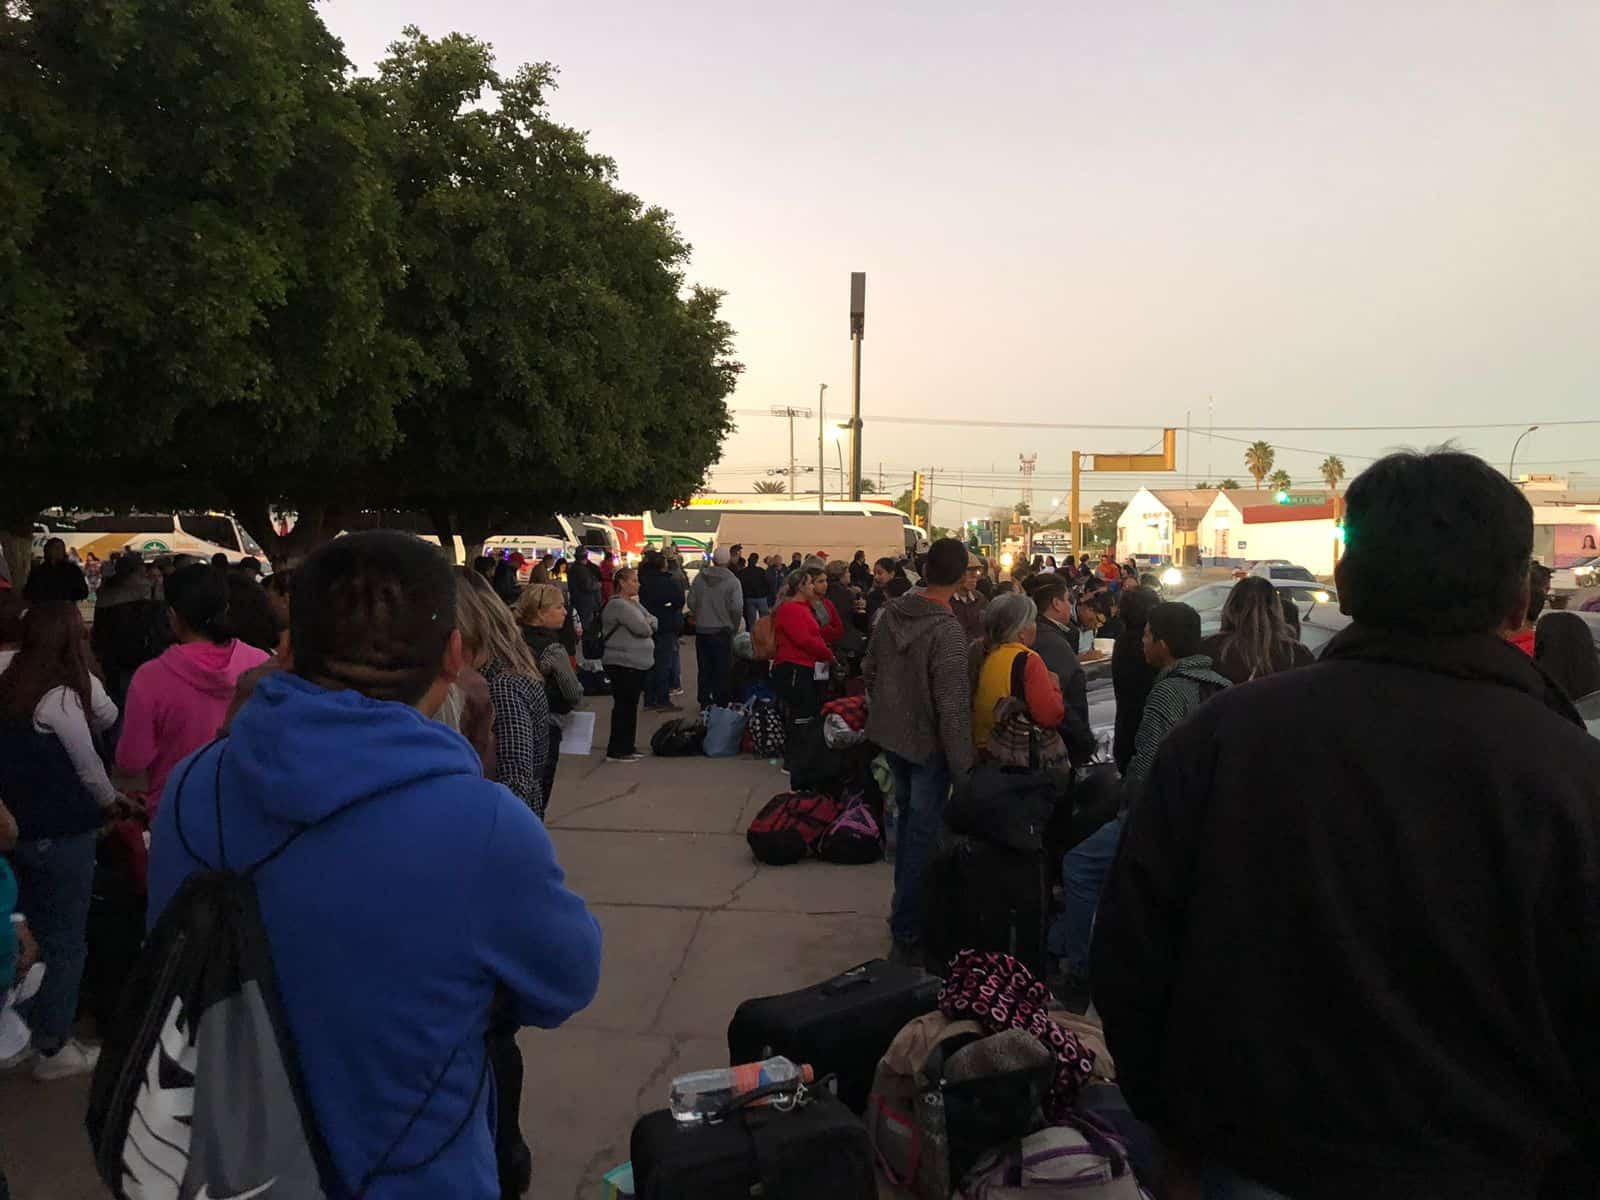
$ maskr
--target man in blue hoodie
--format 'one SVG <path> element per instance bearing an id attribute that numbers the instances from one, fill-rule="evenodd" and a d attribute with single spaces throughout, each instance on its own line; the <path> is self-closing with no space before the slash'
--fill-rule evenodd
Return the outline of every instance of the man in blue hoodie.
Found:
<path id="1" fill-rule="evenodd" d="M 148 917 L 153 926 L 187 875 L 210 863 L 244 869 L 278 847 L 298 828 L 313 826 L 254 877 L 280 991 L 313 1108 L 338 1178 L 323 1181 L 331 1197 L 353 1196 L 368 1173 L 382 1171 L 360 1194 L 367 1200 L 499 1197 L 484 1036 L 492 1021 L 555 1028 L 590 1002 L 598 985 L 601 933 L 581 898 L 567 889 L 543 825 L 509 790 L 483 778 L 477 756 L 462 736 L 432 719 L 464 665 L 452 574 L 433 548 L 409 535 L 375 531 L 341 538 L 315 553 L 296 574 L 290 629 L 291 669 L 265 677 L 233 721 L 228 737 L 196 752 L 173 772 L 153 830 Z"/>

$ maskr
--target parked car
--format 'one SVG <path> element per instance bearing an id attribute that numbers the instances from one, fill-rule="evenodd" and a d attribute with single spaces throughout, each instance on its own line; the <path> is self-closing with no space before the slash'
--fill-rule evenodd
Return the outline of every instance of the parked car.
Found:
<path id="1" fill-rule="evenodd" d="M 1280 561 L 1270 561 L 1255 564 L 1248 573 L 1251 576 L 1265 578 L 1275 582 L 1281 580 L 1317 583 L 1317 577 L 1307 568 L 1298 565 Z"/>
<path id="2" fill-rule="evenodd" d="M 1201 614 L 1203 629 L 1210 617 L 1211 628 L 1205 632 L 1215 632 L 1222 608 L 1234 586 L 1233 582 L 1219 582 L 1201 585 L 1184 593 L 1172 595 L 1166 598 L 1187 604 Z M 1328 606 L 1337 612 L 1339 597 L 1335 589 L 1316 582 L 1307 583 L 1297 579 L 1271 581 L 1280 594 L 1288 594 L 1300 609 L 1303 621 L 1314 606 Z"/>

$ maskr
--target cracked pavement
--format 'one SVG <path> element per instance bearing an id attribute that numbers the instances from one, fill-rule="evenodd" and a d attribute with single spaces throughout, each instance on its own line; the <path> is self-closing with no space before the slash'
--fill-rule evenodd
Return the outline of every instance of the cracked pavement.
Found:
<path id="1" fill-rule="evenodd" d="M 519 1036 L 527 1065 L 521 1124 L 536 1157 L 532 1197 L 549 1200 L 599 1200 L 604 1172 L 629 1158 L 628 1135 L 638 1114 L 665 1105 L 670 1078 L 685 1071 L 727 1064 L 726 1028 L 740 1000 L 805 986 L 888 951 L 886 919 L 892 887 L 890 866 L 838 867 L 813 862 L 778 868 L 755 864 L 742 833 L 761 804 L 786 787 L 787 777 L 764 759 L 649 758 L 635 765 L 605 764 L 597 753 L 560 762 L 548 824 L 571 886 L 586 898 L 605 931 L 601 990 L 591 1006 L 558 1031 L 526 1030 Z M 94 1178 L 82 1125 L 86 1080 L 39 1084 L 20 1071 L 0 1078 L 0 1154 L 17 1200 L 98 1200 L 107 1195 Z M 603 747 L 609 721 L 609 698 L 585 700 L 597 712 L 596 747 Z M 642 713 L 638 742 L 643 747 L 664 715 Z M 686 646 L 683 665 L 692 696 L 694 651 Z"/>

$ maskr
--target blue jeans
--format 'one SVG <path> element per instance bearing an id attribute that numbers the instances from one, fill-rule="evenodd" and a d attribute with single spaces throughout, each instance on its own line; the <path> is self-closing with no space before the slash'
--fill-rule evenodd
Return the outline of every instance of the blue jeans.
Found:
<path id="1" fill-rule="evenodd" d="M 1284 1194 L 1241 1176 L 1224 1167 L 1211 1165 L 1204 1168 L 1202 1176 L 1202 1200 L 1290 1200 Z"/>
<path id="2" fill-rule="evenodd" d="M 47 969 L 39 992 L 18 1010 L 32 1029 L 34 1048 L 44 1054 L 56 1053 L 70 1036 L 77 1013 L 79 988 L 87 958 L 86 930 L 95 866 L 96 835 L 93 831 L 62 838 L 45 838 L 20 841 L 11 857 L 19 885 L 18 911 L 26 915 Z"/>
<path id="3" fill-rule="evenodd" d="M 747 631 L 753 633 L 755 623 L 760 617 L 768 615 L 771 610 L 771 604 L 769 599 L 765 597 L 748 599 L 744 600 L 744 617 Z"/>
<path id="4" fill-rule="evenodd" d="M 696 633 L 696 642 L 698 677 L 697 696 L 700 707 L 731 704 L 732 643 L 733 631 L 724 629 Z"/>
<path id="5" fill-rule="evenodd" d="M 1065 910 L 1052 925 L 1047 939 L 1049 952 L 1064 960 L 1068 973 L 1080 980 L 1088 978 L 1091 937 L 1099 900 L 1119 843 L 1124 817 L 1118 816 L 1107 823 L 1063 857 L 1063 877 Z"/>
<path id="6" fill-rule="evenodd" d="M 896 942 L 915 946 L 923 943 L 927 909 L 927 874 L 936 847 L 951 783 L 950 771 L 942 754 L 918 764 L 889 751 L 887 757 L 894 782 L 894 797 L 898 815 L 894 873 L 894 893 L 890 918 L 891 935 Z"/>
<path id="7" fill-rule="evenodd" d="M 674 632 L 657 632 L 654 636 L 654 661 L 646 679 L 644 694 L 645 706 L 659 706 L 669 703 L 673 677 L 677 670 L 678 648 L 678 634 Z"/>

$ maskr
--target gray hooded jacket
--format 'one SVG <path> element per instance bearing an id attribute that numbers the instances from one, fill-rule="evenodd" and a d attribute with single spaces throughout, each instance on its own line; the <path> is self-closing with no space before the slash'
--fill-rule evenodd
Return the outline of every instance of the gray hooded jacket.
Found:
<path id="1" fill-rule="evenodd" d="M 737 577 L 726 567 L 708 564 L 699 571 L 689 592 L 689 604 L 697 632 L 737 631 L 741 623 L 743 612 L 743 589 Z"/>
<path id="2" fill-rule="evenodd" d="M 949 608 L 915 590 L 885 604 L 875 624 L 863 664 L 870 702 L 866 732 L 870 740 L 910 761 L 923 762 L 942 752 L 953 774 L 962 775 L 972 767 L 972 694 L 963 629 Z"/>

